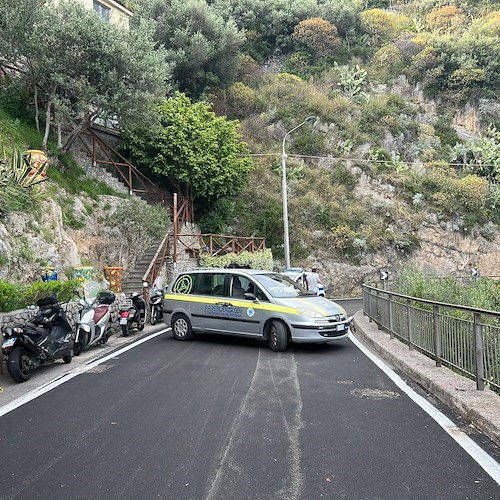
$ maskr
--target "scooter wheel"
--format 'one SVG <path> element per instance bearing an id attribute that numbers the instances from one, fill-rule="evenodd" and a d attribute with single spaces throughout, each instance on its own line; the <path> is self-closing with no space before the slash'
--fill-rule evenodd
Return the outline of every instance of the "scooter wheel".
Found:
<path id="1" fill-rule="evenodd" d="M 28 352 L 20 346 L 15 347 L 9 355 L 7 363 L 8 372 L 15 381 L 21 383 L 27 381 L 31 376 L 32 372 L 30 366 L 30 356 Z"/>
<path id="2" fill-rule="evenodd" d="M 122 336 L 124 337 L 128 337 L 130 333 L 131 328 L 130 323 L 128 323 L 124 325 L 121 325 L 122 332 Z"/>
<path id="3" fill-rule="evenodd" d="M 150 321 L 151 325 L 155 325 L 158 321 L 158 317 L 159 315 L 158 311 L 156 307 L 153 307 L 152 311 L 151 312 L 151 319 Z"/>
<path id="4" fill-rule="evenodd" d="M 87 344 L 87 335 L 84 331 L 80 332 L 80 336 L 78 342 L 75 341 L 73 348 L 73 353 L 75 356 L 79 356 L 84 350 Z"/>
<path id="5" fill-rule="evenodd" d="M 143 330 L 145 325 L 144 324 L 140 324 L 141 325 L 138 325 L 137 329 L 139 330 L 137 331 L 141 331 Z"/>
<path id="6" fill-rule="evenodd" d="M 65 364 L 67 364 L 71 363 L 72 359 L 72 355 L 70 354 L 69 354 L 65 356 L 61 359 L 63 360 Z"/>

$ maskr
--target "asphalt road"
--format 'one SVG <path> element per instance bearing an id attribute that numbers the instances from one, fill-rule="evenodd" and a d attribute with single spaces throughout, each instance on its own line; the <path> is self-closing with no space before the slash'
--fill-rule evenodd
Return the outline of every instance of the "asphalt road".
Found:
<path id="1" fill-rule="evenodd" d="M 111 358 L 0 418 L 0 499 L 44 499 L 241 499 L 454 499 L 499 499 L 500 486 L 447 434 L 347 339 L 332 345 L 292 345 L 285 353 L 274 353 L 263 343 L 219 336 L 201 336 L 192 342 L 177 342 L 168 332 Z M 356 304 L 346 303 L 348 311 Z"/>

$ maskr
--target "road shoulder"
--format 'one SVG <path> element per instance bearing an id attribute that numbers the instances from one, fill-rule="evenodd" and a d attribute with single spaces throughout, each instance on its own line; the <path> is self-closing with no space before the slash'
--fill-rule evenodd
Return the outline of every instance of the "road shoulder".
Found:
<path id="1" fill-rule="evenodd" d="M 488 389 L 477 391 L 475 382 L 459 375 L 445 367 L 436 367 L 434 361 L 426 356 L 414 350 L 410 351 L 407 345 L 396 339 L 390 339 L 389 334 L 377 328 L 376 324 L 372 322 L 360 311 L 354 315 L 354 336 L 395 370 L 414 381 L 443 403 L 457 412 L 464 419 L 477 427 L 495 443 L 500 447 L 500 396 Z"/>

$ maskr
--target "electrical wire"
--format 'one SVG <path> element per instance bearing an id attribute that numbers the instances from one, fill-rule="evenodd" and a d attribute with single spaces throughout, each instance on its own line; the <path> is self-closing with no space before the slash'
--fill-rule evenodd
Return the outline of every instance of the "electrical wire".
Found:
<path id="1" fill-rule="evenodd" d="M 393 160 L 368 159 L 364 158 L 350 158 L 326 156 L 291 154 L 287 153 L 285 156 L 304 159 L 317 159 L 339 161 L 343 161 L 360 162 L 369 163 L 392 164 Z M 251 153 L 241 156 L 260 157 L 281 157 L 283 153 Z M 450 166 L 462 167 L 476 165 L 479 164 L 458 163 L 446 163 Z M 401 160 L 403 164 L 422 166 L 423 162 L 413 162 Z M 479 163 L 480 167 L 495 167 L 498 165 L 492 164 L 487 164 Z"/>

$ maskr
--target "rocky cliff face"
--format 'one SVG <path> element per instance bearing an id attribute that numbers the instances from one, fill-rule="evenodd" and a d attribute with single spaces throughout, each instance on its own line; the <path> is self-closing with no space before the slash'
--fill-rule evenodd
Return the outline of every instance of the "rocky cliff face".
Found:
<path id="1" fill-rule="evenodd" d="M 8 280 L 12 282 L 26 282 L 39 279 L 42 272 L 47 266 L 55 266 L 60 273 L 70 266 L 92 265 L 97 268 L 120 265 L 126 268 L 132 267 L 136 257 L 137 249 L 129 249 L 119 229 L 108 224 L 109 217 L 125 199 L 111 196 L 99 196 L 97 201 L 84 197 L 76 197 L 71 208 L 73 218 L 81 223 L 82 229 L 72 229 L 63 223 L 63 208 L 56 202 L 65 198 L 65 191 L 59 191 L 54 198 L 47 198 L 43 201 L 41 214 L 25 213 L 15 213 L 0 221 L 0 279 Z"/>

